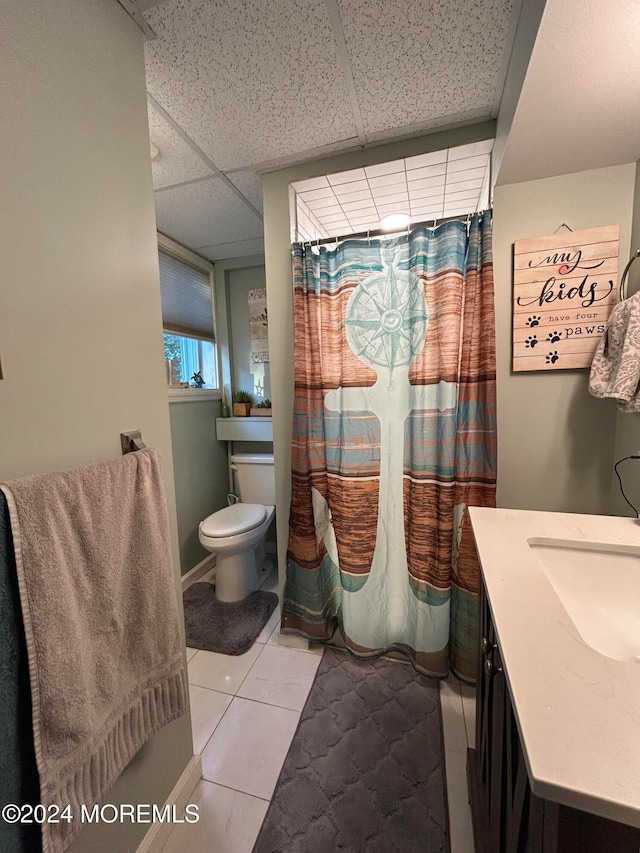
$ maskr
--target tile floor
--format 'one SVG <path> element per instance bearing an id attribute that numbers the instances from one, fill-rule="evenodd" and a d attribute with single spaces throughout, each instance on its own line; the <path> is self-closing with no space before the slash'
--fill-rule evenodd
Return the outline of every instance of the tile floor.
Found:
<path id="1" fill-rule="evenodd" d="M 163 849 L 163 853 L 250 853 L 266 813 L 274 788 L 324 649 L 320 645 L 305 651 L 278 646 L 278 616 L 275 612 L 253 646 L 245 655 L 234 657 L 199 650 L 187 649 L 194 744 L 194 752 L 202 755 L 203 777 L 190 800 L 200 806 L 198 824 L 177 824 Z M 447 784 L 451 837 L 451 853 L 473 853 L 471 819 L 467 796 L 465 763 L 467 743 L 472 743 L 475 717 L 473 689 L 452 680 L 441 684 L 440 692 L 443 715 Z M 263 589 L 277 591 L 277 578 L 274 574 L 263 583 Z"/>

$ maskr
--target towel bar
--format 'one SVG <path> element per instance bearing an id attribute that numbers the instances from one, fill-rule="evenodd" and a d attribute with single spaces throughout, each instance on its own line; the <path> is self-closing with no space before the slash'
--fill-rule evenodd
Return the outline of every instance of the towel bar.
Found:
<path id="1" fill-rule="evenodd" d="M 120 433 L 122 453 L 124 455 L 128 453 L 144 449 L 146 446 L 142 439 L 141 430 L 134 430 L 131 431 Z"/>

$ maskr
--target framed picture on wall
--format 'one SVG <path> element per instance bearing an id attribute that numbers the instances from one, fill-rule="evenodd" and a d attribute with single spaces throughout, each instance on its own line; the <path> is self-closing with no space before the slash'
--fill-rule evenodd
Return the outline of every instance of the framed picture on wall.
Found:
<path id="1" fill-rule="evenodd" d="M 619 225 L 576 231 L 570 231 L 515 241 L 514 246 L 512 367 L 515 372 L 589 368 L 597 343 L 604 333 L 608 318 L 617 300 L 619 249 Z"/>

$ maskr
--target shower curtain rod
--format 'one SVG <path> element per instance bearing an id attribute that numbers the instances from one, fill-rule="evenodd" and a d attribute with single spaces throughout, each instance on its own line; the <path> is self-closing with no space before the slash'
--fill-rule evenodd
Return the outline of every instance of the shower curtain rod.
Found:
<path id="1" fill-rule="evenodd" d="M 484 210 L 438 219 L 436 218 L 418 222 L 410 222 L 406 229 L 397 229 L 390 231 L 383 229 L 377 229 L 308 241 L 300 241 L 302 245 L 318 246 L 342 242 L 352 239 L 365 239 L 382 236 L 390 237 L 408 232 L 413 228 L 421 226 L 436 227 L 441 224 L 451 221 L 469 221 L 471 216 L 484 214 L 491 210 L 491 207 Z"/>

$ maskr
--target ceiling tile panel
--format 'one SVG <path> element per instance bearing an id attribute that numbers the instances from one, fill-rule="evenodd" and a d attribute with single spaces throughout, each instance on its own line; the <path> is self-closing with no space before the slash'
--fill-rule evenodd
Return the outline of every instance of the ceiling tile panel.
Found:
<path id="1" fill-rule="evenodd" d="M 489 154 L 484 154 L 455 160 L 449 160 L 447 164 L 447 175 L 455 172 L 466 171 L 478 168 L 485 169 Z"/>
<path id="2" fill-rule="evenodd" d="M 299 194 L 311 190 L 330 186 L 326 175 L 314 178 L 306 179 L 303 181 L 293 182 L 291 185 L 294 190 Z"/>
<path id="3" fill-rule="evenodd" d="M 332 174 L 327 176 L 330 184 L 334 186 L 339 184 L 343 184 L 355 181 L 359 181 L 363 180 L 366 181 L 366 174 L 363 168 L 356 169 Z"/>
<path id="4" fill-rule="evenodd" d="M 236 242 L 243 239 L 261 238 L 263 230 L 261 221 L 219 177 L 155 193 L 157 226 L 160 231 L 179 242 L 191 247 L 211 246 L 223 242 Z"/>
<path id="5" fill-rule="evenodd" d="M 243 170 L 226 175 L 228 179 L 235 185 L 254 207 L 261 211 L 263 206 L 262 187 L 262 177 L 252 170 Z"/>
<path id="6" fill-rule="evenodd" d="M 230 3 L 225 0 L 167 0 L 144 14 L 159 38 L 145 42 L 145 51 L 148 91 L 222 171 L 292 155 L 344 140 L 350 145 L 357 133 L 344 78 L 323 0 L 269 0 L 245 0 L 241 3 Z"/>
<path id="7" fill-rule="evenodd" d="M 491 113 L 502 86 L 505 63 L 511 48 L 511 20 L 514 10 L 512 0 L 449 0 L 442 2 L 419 0 L 409 3 L 400 3 L 395 0 L 337 0 L 366 133 L 398 132 L 400 128 L 454 116 L 459 120 L 466 114 Z"/>
<path id="8" fill-rule="evenodd" d="M 355 181 L 333 185 L 333 190 L 338 196 L 342 196 L 342 194 L 348 194 L 365 190 L 369 191 L 369 184 L 367 180 L 359 180 Z"/>
<path id="9" fill-rule="evenodd" d="M 372 200 L 371 190 L 364 189 L 357 192 L 344 193 L 340 191 L 336 192 L 336 196 L 341 204 L 349 203 L 355 201 L 359 201 L 363 199 Z M 342 189 L 342 187 L 335 189 Z"/>
<path id="10" fill-rule="evenodd" d="M 407 158 L 405 160 L 405 167 L 407 171 L 434 165 L 441 163 L 446 163 L 447 159 L 447 149 L 427 153 Z"/>
<path id="11" fill-rule="evenodd" d="M 262 238 L 254 238 L 254 239 L 234 241 L 208 246 L 198 247 L 198 252 L 212 261 L 263 254 L 264 252 L 264 242 Z"/>
<path id="12" fill-rule="evenodd" d="M 154 189 L 160 188 L 195 179 L 211 174 L 211 170 L 183 139 L 164 119 L 151 104 L 148 104 L 148 111 L 150 135 L 151 141 L 157 146 L 159 153 L 156 158 L 152 160 L 153 182 Z"/>

